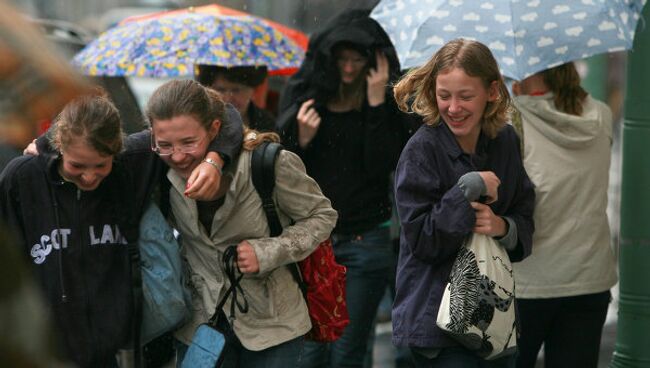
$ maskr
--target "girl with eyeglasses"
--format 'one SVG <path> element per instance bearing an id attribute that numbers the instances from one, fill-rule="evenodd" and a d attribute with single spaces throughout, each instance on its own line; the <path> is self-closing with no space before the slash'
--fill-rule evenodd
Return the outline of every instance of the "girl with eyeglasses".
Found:
<path id="1" fill-rule="evenodd" d="M 209 141 L 219 135 L 224 112 L 224 104 L 215 91 L 204 87 L 193 81 L 171 81 L 157 89 L 148 102 L 146 114 L 151 125 L 157 150 L 167 154 L 160 157 L 171 167 L 166 176 L 170 182 L 171 222 L 183 236 L 184 253 L 189 265 L 193 287 L 193 315 L 190 322 L 175 334 L 179 342 L 177 363 L 181 361 L 197 327 L 210 319 L 229 285 L 221 261 L 228 246 L 236 245 L 238 269 L 245 275 L 240 284 L 249 307 L 246 313 L 236 312 L 230 326 L 236 337 L 233 348 L 226 353 L 224 367 L 249 368 L 263 367 L 276 368 L 295 367 L 298 363 L 303 344 L 303 337 L 311 328 L 307 307 L 301 291 L 290 270 L 292 264 L 307 257 L 319 243 L 327 239 L 336 221 L 337 215 L 315 181 L 306 174 L 303 163 L 297 155 L 285 150 L 280 152 L 275 165 L 275 180 L 274 198 L 283 227 L 281 236 L 271 237 L 262 202 L 253 185 L 251 177 L 251 151 L 264 140 L 278 141 L 279 137 L 273 133 L 254 133 L 246 136 L 241 154 L 223 173 L 216 198 L 212 201 L 195 201 L 184 196 L 189 171 L 200 162 L 207 150 Z M 178 156 L 175 152 L 188 147 L 191 143 L 195 145 L 193 152 Z M 228 301 L 222 312 L 230 317 Z"/>
<path id="2" fill-rule="evenodd" d="M 262 132 L 276 132 L 275 118 L 266 110 L 257 106 L 253 101 L 255 89 L 264 83 L 268 75 L 266 66 L 248 66 L 226 67 L 210 65 L 199 65 L 197 79 L 203 86 L 214 89 L 217 92 L 224 102 L 232 104 L 239 112 L 245 127 Z"/>

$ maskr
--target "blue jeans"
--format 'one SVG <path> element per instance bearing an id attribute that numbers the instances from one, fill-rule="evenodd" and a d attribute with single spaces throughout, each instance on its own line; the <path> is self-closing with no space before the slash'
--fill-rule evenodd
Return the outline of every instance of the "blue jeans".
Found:
<path id="1" fill-rule="evenodd" d="M 229 358 L 222 364 L 221 368 L 281 368 L 294 367 L 299 364 L 301 356 L 301 351 L 303 347 L 304 337 L 302 336 L 260 351 L 252 351 L 245 348 L 237 341 L 234 345 Z M 176 367 L 179 368 L 187 350 L 188 346 L 178 341 L 175 342 L 176 351 Z"/>
<path id="2" fill-rule="evenodd" d="M 416 368 L 515 368 L 515 355 L 505 357 L 493 360 L 485 360 L 479 357 L 472 352 L 462 347 L 451 347 L 449 348 L 443 348 L 435 358 L 428 358 L 420 354 L 416 351 L 413 351 L 413 360 Z"/>
<path id="3" fill-rule="evenodd" d="M 301 361 L 299 368 L 347 367 L 363 367 L 366 353 L 374 341 L 371 335 L 378 306 L 393 275 L 394 255 L 392 251 L 389 230 L 388 226 L 381 226 L 360 234 L 350 235 L 332 234 L 334 252 L 337 262 L 347 267 L 346 280 L 346 302 L 351 323 L 345 328 L 343 336 L 333 343 L 324 344 L 306 340 Z"/>

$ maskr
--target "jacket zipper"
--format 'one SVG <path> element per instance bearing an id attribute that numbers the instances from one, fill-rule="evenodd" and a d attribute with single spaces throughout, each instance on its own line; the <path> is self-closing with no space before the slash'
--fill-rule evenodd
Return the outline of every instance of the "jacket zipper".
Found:
<path id="1" fill-rule="evenodd" d="M 76 202 L 74 218 L 75 218 L 75 226 L 78 231 L 79 236 L 77 238 L 80 255 L 80 259 L 83 260 L 87 250 L 84 244 L 84 232 L 82 228 L 81 219 L 82 211 L 81 190 L 76 187 Z M 88 288 L 86 278 L 82 278 L 83 288 L 83 301 L 85 317 L 89 335 L 92 343 L 91 347 L 96 345 L 96 338 L 92 332 L 92 324 L 88 294 Z M 81 273 L 83 276 L 86 272 L 85 262 L 82 261 L 80 265 L 81 269 Z"/>

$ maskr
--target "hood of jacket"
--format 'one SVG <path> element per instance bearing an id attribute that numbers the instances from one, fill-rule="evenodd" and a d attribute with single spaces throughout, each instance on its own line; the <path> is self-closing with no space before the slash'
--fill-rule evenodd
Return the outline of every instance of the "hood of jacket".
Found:
<path id="1" fill-rule="evenodd" d="M 603 103 L 594 99 L 590 96 L 587 97 L 583 106 L 583 112 L 581 116 L 567 114 L 556 109 L 553 100 L 554 94 L 550 92 L 543 95 L 535 96 L 517 96 L 513 98 L 514 105 L 521 114 L 524 129 L 535 129 L 545 136 L 551 141 L 563 147 L 575 149 L 588 147 L 594 143 L 605 127 L 605 124 L 609 124 L 612 118 L 611 110 Z"/>
<path id="2" fill-rule="evenodd" d="M 396 52 L 390 39 L 381 26 L 373 19 L 369 17 L 370 10 L 360 9 L 346 11 L 335 17 L 323 27 L 311 36 L 305 58 L 298 72 L 291 77 L 285 88 L 280 102 L 279 111 L 285 112 L 293 106 L 298 106 L 308 99 L 315 98 L 317 108 L 337 92 L 340 79 L 333 53 L 333 47 L 342 42 L 350 43 L 359 51 L 367 56 L 371 67 L 376 66 L 375 52 L 380 51 L 386 55 L 389 63 L 389 83 L 399 78 L 400 74 L 400 67 Z M 283 119 L 284 114 L 278 118 L 278 126 L 282 127 L 290 119 Z M 295 117 L 295 110 L 289 117 Z"/>

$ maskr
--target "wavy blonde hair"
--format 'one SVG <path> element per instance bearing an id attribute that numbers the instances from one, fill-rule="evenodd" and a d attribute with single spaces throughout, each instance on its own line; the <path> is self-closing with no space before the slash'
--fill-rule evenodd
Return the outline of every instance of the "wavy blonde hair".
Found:
<path id="1" fill-rule="evenodd" d="M 455 39 L 446 44 L 432 56 L 426 64 L 421 67 L 413 69 L 400 79 L 394 87 L 394 95 L 400 110 L 406 112 L 411 111 L 423 116 L 425 124 L 434 125 L 438 124 L 440 116 L 435 93 L 437 76 L 454 68 L 462 69 L 469 77 L 477 77 L 481 79 L 485 88 L 489 88 L 492 83 L 496 81 L 498 94 L 497 99 L 492 102 L 488 102 L 483 114 L 482 131 L 490 138 L 496 137 L 498 130 L 505 126 L 510 108 L 511 98 L 500 73 L 496 60 L 488 48 L 480 42 L 463 39 Z"/>

